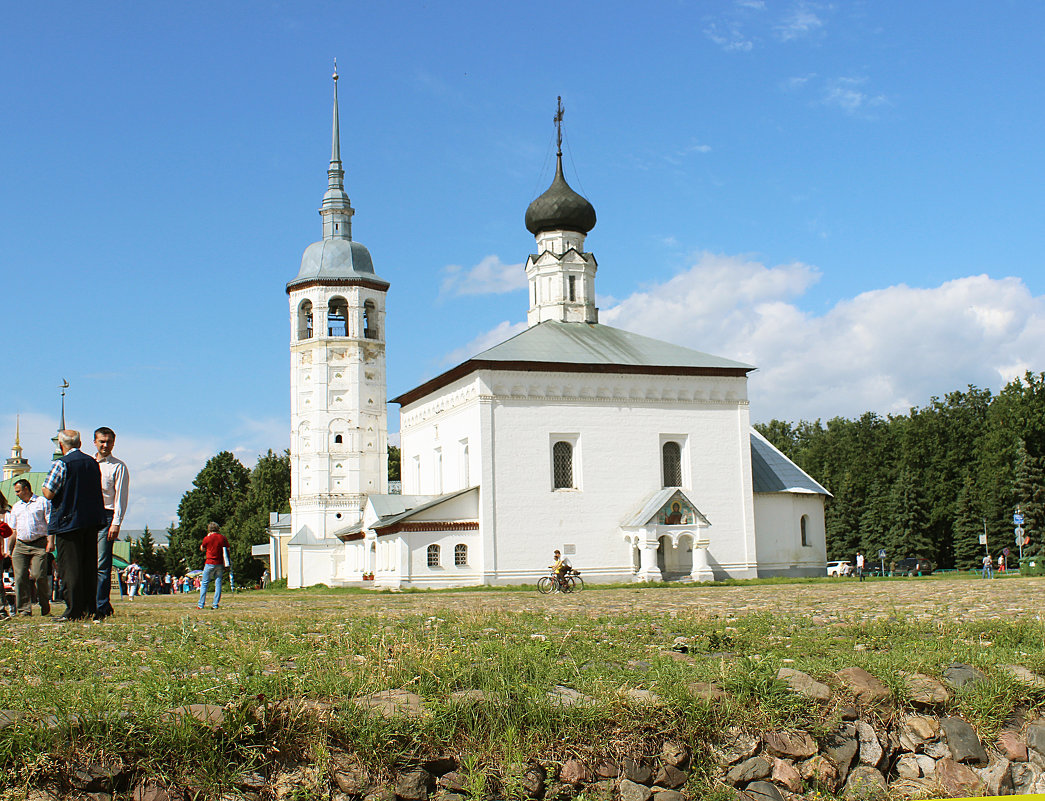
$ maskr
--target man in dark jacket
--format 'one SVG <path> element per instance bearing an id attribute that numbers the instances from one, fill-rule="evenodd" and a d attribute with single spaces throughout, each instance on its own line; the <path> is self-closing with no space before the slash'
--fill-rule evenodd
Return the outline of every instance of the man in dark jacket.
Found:
<path id="1" fill-rule="evenodd" d="M 101 486 L 100 470 L 96 461 L 80 451 L 80 433 L 74 430 L 59 431 L 58 442 L 63 456 L 53 463 L 42 489 L 42 495 L 53 503 L 48 532 L 56 538 L 57 554 L 56 564 L 64 586 L 65 613 L 55 620 L 61 622 L 96 617 L 97 561 L 97 531 L 106 519 Z"/>

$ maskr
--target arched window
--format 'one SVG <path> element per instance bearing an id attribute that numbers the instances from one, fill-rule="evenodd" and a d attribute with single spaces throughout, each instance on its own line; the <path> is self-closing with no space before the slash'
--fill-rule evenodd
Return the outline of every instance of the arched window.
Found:
<path id="1" fill-rule="evenodd" d="M 809 546 L 808 537 L 808 515 L 802 515 L 800 519 L 800 526 L 801 546 Z"/>
<path id="2" fill-rule="evenodd" d="M 378 330 L 376 308 L 374 301 L 368 299 L 364 302 L 363 313 L 363 319 L 364 337 L 368 339 L 379 339 Z"/>
<path id="3" fill-rule="evenodd" d="M 571 443 L 566 441 L 557 441 L 553 447 L 553 476 L 555 489 L 574 489 L 573 452 L 573 447 Z"/>
<path id="4" fill-rule="evenodd" d="M 347 314 L 348 312 L 347 303 L 343 298 L 335 297 L 330 299 L 328 307 L 328 317 L 327 321 L 328 331 L 328 336 L 335 337 L 342 337 L 347 336 Z"/>
<path id="5" fill-rule="evenodd" d="M 438 567 L 440 564 L 440 546 L 436 544 L 428 545 L 427 552 L 427 567 Z"/>
<path id="6" fill-rule="evenodd" d="M 464 544 L 459 544 L 455 546 L 454 556 L 455 566 L 465 566 L 468 564 L 467 557 L 468 546 Z"/>
<path id="7" fill-rule="evenodd" d="M 313 309 L 311 301 L 305 300 L 298 306 L 298 340 L 313 338 Z"/>
<path id="8" fill-rule="evenodd" d="M 334 443 L 337 444 L 343 444 L 343 435 L 341 434 L 336 434 L 334 438 Z"/>
<path id="9" fill-rule="evenodd" d="M 681 453 L 681 448 L 678 442 L 668 441 L 662 445 L 662 453 L 663 487 L 682 487 Z"/>

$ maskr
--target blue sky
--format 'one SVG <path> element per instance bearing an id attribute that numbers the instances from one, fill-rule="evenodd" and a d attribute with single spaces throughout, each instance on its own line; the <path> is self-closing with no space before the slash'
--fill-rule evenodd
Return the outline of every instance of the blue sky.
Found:
<path id="1" fill-rule="evenodd" d="M 163 527 L 206 458 L 228 448 L 246 462 L 289 441 L 287 281 L 295 276 L 303 249 L 318 237 L 329 145 L 332 59 L 340 67 L 342 150 L 356 238 L 370 249 L 379 275 L 390 282 L 387 337 L 390 398 L 519 329 L 528 306 L 521 265 L 535 244 L 521 222 L 526 206 L 552 179 L 554 98 L 565 99 L 566 178 L 594 204 L 600 220 L 586 243 L 600 263 L 597 285 L 604 322 L 760 366 L 749 382 L 754 420 L 895 412 L 969 383 L 998 388 L 1012 375 L 1045 367 L 1045 158 L 1042 154 L 1045 6 L 1031 2 L 741 2 L 590 3 L 386 2 L 0 4 L 0 187 L 0 244 L 11 355 L 0 411 L 0 448 L 9 448 L 18 412 L 26 455 L 38 469 L 48 461 L 62 377 L 69 379 L 68 424 L 87 430 L 110 424 L 134 477 L 129 525 Z"/>

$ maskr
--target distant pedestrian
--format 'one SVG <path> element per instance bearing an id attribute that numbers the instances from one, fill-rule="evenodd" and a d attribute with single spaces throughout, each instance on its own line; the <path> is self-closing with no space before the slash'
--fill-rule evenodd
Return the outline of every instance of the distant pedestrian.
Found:
<path id="1" fill-rule="evenodd" d="M 48 535 L 48 525 L 52 510 L 50 501 L 33 493 L 31 486 L 27 480 L 19 479 L 14 484 L 14 489 L 19 499 L 11 511 L 12 528 L 15 535 L 10 548 L 14 578 L 17 615 L 29 617 L 32 613 L 32 596 L 34 589 L 43 616 L 50 615 L 50 552 L 54 546 L 54 537 Z"/>
<path id="2" fill-rule="evenodd" d="M 989 554 L 985 554 L 982 561 L 982 578 L 987 579 L 992 578 L 992 559 Z"/>
<path id="3" fill-rule="evenodd" d="M 211 581 L 215 581 L 215 591 L 212 609 L 219 609 L 225 563 L 224 551 L 230 547 L 227 539 L 221 534 L 217 523 L 211 521 L 208 525 L 208 533 L 201 543 L 200 550 L 205 553 L 205 562 L 200 584 L 200 592 L 198 604 L 199 609 L 205 608 L 208 589 Z"/>
<path id="4" fill-rule="evenodd" d="M 66 612 L 55 620 L 62 623 L 95 616 L 98 572 L 97 534 L 106 518 L 101 487 L 101 474 L 97 461 L 80 451 L 81 438 L 78 431 L 69 429 L 58 432 L 58 443 L 63 455 L 52 466 L 43 484 L 41 494 L 52 503 L 48 534 L 56 538 L 58 568 L 64 588 Z"/>
<path id="5" fill-rule="evenodd" d="M 998 572 L 1003 575 L 1006 571 L 1005 556 L 1004 554 L 999 554 L 998 559 Z"/>
<path id="6" fill-rule="evenodd" d="M 857 552 L 855 560 L 856 562 L 856 569 L 857 575 L 860 581 L 864 581 L 864 569 L 865 561 L 862 552 Z"/>

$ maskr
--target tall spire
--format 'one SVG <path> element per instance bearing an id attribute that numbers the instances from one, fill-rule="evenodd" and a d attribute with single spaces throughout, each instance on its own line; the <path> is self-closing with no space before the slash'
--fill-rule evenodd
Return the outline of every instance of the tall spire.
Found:
<path id="1" fill-rule="evenodd" d="M 328 170 L 328 187 L 319 211 L 323 219 L 323 239 L 338 239 L 351 240 L 351 218 L 354 213 L 347 194 L 344 189 L 344 174 L 340 154 L 339 114 L 338 103 L 337 82 L 339 77 L 335 58 L 332 78 L 334 83 L 334 98 L 333 105 L 331 159 Z"/>
<path id="2" fill-rule="evenodd" d="M 56 460 L 62 457 L 62 453 L 58 441 L 58 434 L 66 428 L 64 404 L 65 392 L 70 385 L 64 377 L 62 383 L 59 387 L 61 391 L 61 413 L 60 422 L 55 436 L 51 438 L 55 446 L 52 456 L 52 460 Z"/>
<path id="3" fill-rule="evenodd" d="M 11 450 L 11 456 L 5 462 L 3 466 L 2 476 L 4 481 L 31 471 L 30 470 L 30 464 L 22 457 L 22 449 L 20 445 L 20 418 L 16 415 L 16 435 L 14 444 Z"/>
<path id="4" fill-rule="evenodd" d="M 16 435 L 13 453 L 16 449 L 20 455 L 21 452 L 20 439 L 20 415 L 16 415 Z"/>

